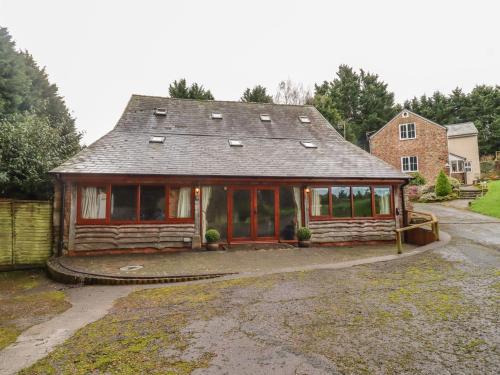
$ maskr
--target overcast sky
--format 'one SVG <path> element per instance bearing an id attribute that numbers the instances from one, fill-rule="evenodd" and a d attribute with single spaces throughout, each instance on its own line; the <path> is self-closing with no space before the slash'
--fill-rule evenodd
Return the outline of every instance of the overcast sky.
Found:
<path id="1" fill-rule="evenodd" d="M 199 1 L 100 1 L 0 0 L 0 25 L 8 28 L 19 48 L 28 50 L 39 64 L 46 67 L 52 82 L 56 83 L 77 121 L 78 129 L 85 131 L 84 141 L 87 145 L 114 127 L 132 93 L 167 96 L 169 82 L 183 77 L 200 83 L 211 90 L 217 100 L 238 100 L 246 87 L 261 83 L 274 94 L 279 80 L 290 78 L 312 89 L 315 83 L 333 78 L 339 64 L 343 63 L 379 74 L 395 94 L 398 101 L 440 90 L 447 93 L 458 85 L 468 91 L 478 84 L 500 84 L 500 1 L 415 0 L 411 1 L 290 1 L 257 0 Z"/>

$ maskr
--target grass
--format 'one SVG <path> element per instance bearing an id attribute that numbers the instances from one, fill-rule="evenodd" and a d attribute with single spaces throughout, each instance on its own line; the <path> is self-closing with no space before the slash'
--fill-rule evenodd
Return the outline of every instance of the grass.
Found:
<path id="1" fill-rule="evenodd" d="M 15 271 L 11 272 L 0 272 L 0 350 L 6 347 L 15 341 L 20 333 L 33 325 L 41 323 L 66 310 L 71 306 L 66 300 L 64 292 L 56 289 L 56 284 L 47 279 L 42 271 Z"/>
<path id="2" fill-rule="evenodd" d="M 471 210 L 475 212 L 494 217 L 500 218 L 500 180 L 495 181 L 491 181 L 488 185 L 488 192 L 482 197 L 472 202 L 471 206 Z"/>

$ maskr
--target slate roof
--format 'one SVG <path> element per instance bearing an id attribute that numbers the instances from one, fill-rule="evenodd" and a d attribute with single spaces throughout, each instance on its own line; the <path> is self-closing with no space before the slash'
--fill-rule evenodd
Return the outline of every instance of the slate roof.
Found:
<path id="1" fill-rule="evenodd" d="M 452 137 L 460 137 L 470 135 L 477 135 L 478 131 L 473 122 L 464 122 L 466 123 L 462 123 L 446 125 L 448 132 L 447 134 L 449 138 Z"/>
<path id="2" fill-rule="evenodd" d="M 175 99 L 160 97 L 133 95 L 114 129 L 51 172 L 56 173 L 162 175 L 294 177 L 327 178 L 392 178 L 403 179 L 409 177 L 385 162 L 344 140 L 313 106 L 304 106 L 218 101 L 206 101 Z M 165 136 L 165 142 L 156 144 L 148 142 L 152 135 Z M 228 139 L 242 140 L 243 147 L 229 147 Z M 302 146 L 299 141 L 313 141 L 318 147 L 309 149 Z M 166 116 L 154 115 L 155 108 L 167 108 Z M 309 116 L 311 124 L 300 123 L 298 116 Z M 271 122 L 260 121 L 260 114 L 270 114 Z M 222 113 L 223 119 L 210 118 L 213 112 Z"/>

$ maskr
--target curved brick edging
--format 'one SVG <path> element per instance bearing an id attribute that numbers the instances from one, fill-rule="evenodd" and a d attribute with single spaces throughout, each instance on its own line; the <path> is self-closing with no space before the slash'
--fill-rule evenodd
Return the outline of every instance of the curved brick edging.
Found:
<path id="1" fill-rule="evenodd" d="M 208 279 L 216 278 L 231 275 L 235 273 L 222 273 L 191 275 L 159 276 L 118 276 L 102 275 L 82 272 L 73 270 L 61 264 L 58 258 L 52 258 L 47 261 L 47 270 L 50 277 L 54 280 L 62 283 L 71 284 L 96 285 L 125 285 L 144 284 L 171 283 L 184 282 Z"/>

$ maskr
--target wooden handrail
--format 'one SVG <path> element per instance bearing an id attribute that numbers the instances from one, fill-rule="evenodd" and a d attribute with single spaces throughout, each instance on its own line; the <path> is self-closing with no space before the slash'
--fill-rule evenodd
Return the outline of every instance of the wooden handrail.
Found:
<path id="1" fill-rule="evenodd" d="M 429 220 L 421 223 L 411 225 L 406 227 L 400 228 L 395 229 L 396 235 L 396 241 L 398 252 L 398 254 L 401 254 L 403 249 L 402 238 L 402 233 L 409 230 L 428 225 L 431 225 L 432 231 L 435 236 L 437 241 L 439 241 L 439 223 L 436 216 L 430 212 L 423 212 L 419 211 L 407 210 L 406 213 L 412 213 L 420 215 L 429 217 Z"/>

